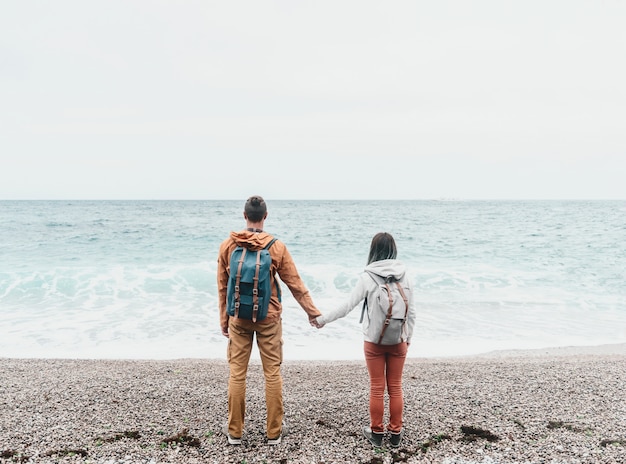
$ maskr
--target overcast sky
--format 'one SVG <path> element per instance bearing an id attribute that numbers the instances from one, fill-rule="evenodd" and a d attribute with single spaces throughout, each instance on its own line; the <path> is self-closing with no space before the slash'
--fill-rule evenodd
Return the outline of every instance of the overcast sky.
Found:
<path id="1" fill-rule="evenodd" d="M 0 199 L 242 199 L 255 192 L 274 199 L 318 199 L 543 198 L 626 199 L 626 2 L 618 0 L 570 0 L 286 1 L 3 0 L 0 8 Z"/>

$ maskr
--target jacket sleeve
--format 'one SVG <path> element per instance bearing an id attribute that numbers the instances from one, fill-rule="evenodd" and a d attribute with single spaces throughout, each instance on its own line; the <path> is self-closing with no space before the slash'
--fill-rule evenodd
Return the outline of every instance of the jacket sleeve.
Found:
<path id="1" fill-rule="evenodd" d="M 370 290 L 370 286 L 369 282 L 374 282 L 364 272 L 359 276 L 359 280 L 350 295 L 351 296 L 339 306 L 333 310 L 317 318 L 317 322 L 323 325 L 344 317 L 348 314 L 364 300 Z"/>
<path id="2" fill-rule="evenodd" d="M 218 255 L 217 266 L 217 278 L 218 300 L 218 306 L 220 321 L 220 325 L 221 329 L 225 329 L 228 325 L 229 317 L 227 313 L 227 306 L 226 302 L 227 294 L 227 288 L 229 276 L 228 262 L 229 256 L 229 242 L 226 241 L 221 244 Z"/>
<path id="3" fill-rule="evenodd" d="M 287 248 L 284 244 L 280 243 L 283 249 L 281 255 L 280 263 L 277 269 L 277 273 L 282 281 L 287 286 L 297 302 L 308 315 L 310 320 L 315 318 L 321 314 L 314 303 L 308 289 L 302 280 L 299 274 L 295 264 Z"/>

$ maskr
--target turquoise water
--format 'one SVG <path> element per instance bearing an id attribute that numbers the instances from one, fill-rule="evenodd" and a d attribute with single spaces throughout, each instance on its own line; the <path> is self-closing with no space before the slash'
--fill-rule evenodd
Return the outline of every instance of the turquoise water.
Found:
<path id="1" fill-rule="evenodd" d="M 506 348 L 527 348 L 625 342 L 626 334 L 626 201 L 274 201 L 268 199 L 269 213 L 265 228 L 287 244 L 320 310 L 331 309 L 350 292 L 357 274 L 365 265 L 371 237 L 378 231 L 388 231 L 396 237 L 400 258 L 408 265 L 416 290 L 418 322 L 410 356 L 461 355 Z M 217 248 L 230 231 L 243 228 L 243 201 L 0 201 L 0 356 L 23 357 L 122 358 L 224 358 L 225 340 L 219 333 L 215 276 Z M 319 331 L 308 326 L 305 314 L 284 290 L 285 358 L 290 359 L 361 359 L 361 338 L 357 311 Z"/>

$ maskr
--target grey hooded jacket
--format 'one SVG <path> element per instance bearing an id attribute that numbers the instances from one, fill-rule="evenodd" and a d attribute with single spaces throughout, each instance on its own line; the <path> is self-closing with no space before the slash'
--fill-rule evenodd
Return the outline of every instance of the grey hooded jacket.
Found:
<path id="1" fill-rule="evenodd" d="M 316 318 L 316 321 L 322 326 L 345 316 L 357 307 L 361 308 L 363 300 L 367 297 L 370 302 L 371 297 L 378 285 L 368 273 L 369 272 L 373 273 L 382 277 L 386 277 L 392 275 L 399 280 L 405 276 L 406 272 L 406 268 L 403 263 L 395 259 L 387 259 L 370 263 L 360 275 L 357 283 L 348 299 L 335 309 Z M 410 343 L 415 324 L 416 315 L 412 284 L 408 278 L 405 282 L 409 289 L 408 300 L 409 298 L 409 308 L 406 326 L 406 341 Z M 368 307 L 368 314 L 362 319 L 364 340 L 374 343 L 378 342 L 379 333 L 374 333 L 370 328 L 374 326 L 380 326 L 376 320 L 372 320 L 377 314 L 372 314 Z M 384 320 L 384 315 L 377 315 Z"/>

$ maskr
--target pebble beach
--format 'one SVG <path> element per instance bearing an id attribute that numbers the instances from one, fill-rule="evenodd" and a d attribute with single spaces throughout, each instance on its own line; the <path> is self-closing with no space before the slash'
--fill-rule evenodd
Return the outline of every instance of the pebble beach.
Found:
<path id="1" fill-rule="evenodd" d="M 248 377 L 246 425 L 242 446 L 229 446 L 221 430 L 226 419 L 227 361 L 209 359 L 143 360 L 0 359 L 0 462 L 43 463 L 71 462 L 108 463 L 351 463 L 376 464 L 402 462 L 459 464 L 480 463 L 626 463 L 626 345 L 596 347 L 492 353 L 480 356 L 445 358 L 408 358 L 404 373 L 405 409 L 405 438 L 400 448 L 373 448 L 360 434 L 363 426 L 368 424 L 368 379 L 364 361 L 287 361 L 283 364 L 285 417 L 290 432 L 278 446 L 268 446 L 265 441 L 265 408 L 262 367 L 258 361 L 251 361 Z"/>

